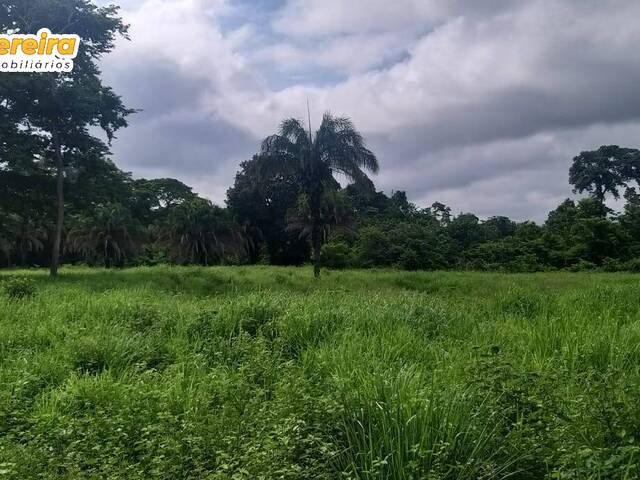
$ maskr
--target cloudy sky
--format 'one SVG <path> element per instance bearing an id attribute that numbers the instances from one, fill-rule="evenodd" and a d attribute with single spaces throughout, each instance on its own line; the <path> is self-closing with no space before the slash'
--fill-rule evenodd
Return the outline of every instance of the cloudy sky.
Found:
<path id="1" fill-rule="evenodd" d="M 323 110 L 351 117 L 379 158 L 382 170 L 373 180 L 384 192 L 403 189 L 414 203 L 424 207 L 437 200 L 450 205 L 455 212 L 472 211 L 482 216 L 502 214 L 518 219 L 544 220 L 547 212 L 571 193 L 566 177 L 572 156 L 606 143 L 640 147 L 640 1 L 630 0 L 119 0 L 123 16 L 130 25 L 131 41 L 121 41 L 103 63 L 105 81 L 122 95 L 127 105 L 144 110 L 131 118 L 130 127 L 119 134 L 113 148 L 115 162 L 138 177 L 175 176 L 218 203 L 222 203 L 240 162 L 256 152 L 262 138 L 275 131 L 283 117 L 305 118 L 307 97 L 316 127 Z"/>

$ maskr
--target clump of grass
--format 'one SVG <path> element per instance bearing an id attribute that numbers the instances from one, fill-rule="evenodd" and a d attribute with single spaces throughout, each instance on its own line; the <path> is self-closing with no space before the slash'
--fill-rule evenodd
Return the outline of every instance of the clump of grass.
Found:
<path id="1" fill-rule="evenodd" d="M 24 277 L 10 277 L 3 280 L 0 284 L 0 288 L 3 294 L 10 299 L 18 300 L 31 297 L 35 295 L 36 291 L 35 283 L 32 279 Z"/>
<path id="2" fill-rule="evenodd" d="M 526 319 L 531 319 L 542 313 L 553 301 L 553 297 L 548 297 L 544 298 L 536 292 L 528 291 L 523 289 L 509 288 L 506 292 L 498 296 L 496 303 L 498 311 L 507 315 L 512 315 Z"/>
<path id="3" fill-rule="evenodd" d="M 344 393 L 344 409 L 342 429 L 345 446 L 344 452 L 336 459 L 343 474 L 363 479 L 380 479 L 433 478 L 452 479 L 501 478 L 510 473 L 514 459 L 504 455 L 497 435 L 501 418 L 483 406 L 483 402 L 470 391 L 448 391 L 423 377 L 419 372 L 411 369 L 399 371 L 396 375 L 361 376 L 359 390 Z"/>
<path id="4" fill-rule="evenodd" d="M 172 354 L 162 340 L 152 335 L 134 335 L 109 329 L 98 330 L 91 335 L 84 335 L 71 342 L 70 347 L 71 362 L 75 370 L 81 374 L 96 375 L 108 370 L 118 375 L 137 370 L 155 370 L 162 369 L 173 362 Z"/>

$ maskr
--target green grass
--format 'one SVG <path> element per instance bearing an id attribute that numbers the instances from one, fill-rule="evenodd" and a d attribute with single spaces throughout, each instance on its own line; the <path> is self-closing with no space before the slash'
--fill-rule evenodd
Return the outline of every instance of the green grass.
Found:
<path id="1" fill-rule="evenodd" d="M 6 271 L 0 274 L 0 478 L 192 479 L 526 479 L 639 478 L 640 468 L 640 277 L 626 274 L 557 273 L 509 275 L 484 273 L 368 271 L 328 271 L 316 282 L 309 268 L 241 267 L 191 268 L 157 267 L 114 271 L 68 268 L 53 282 L 41 271 Z"/>

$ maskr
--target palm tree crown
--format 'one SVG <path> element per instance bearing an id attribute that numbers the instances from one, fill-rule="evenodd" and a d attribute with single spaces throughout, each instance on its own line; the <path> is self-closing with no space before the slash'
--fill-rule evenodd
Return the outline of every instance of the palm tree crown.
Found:
<path id="1" fill-rule="evenodd" d="M 114 266 L 124 266 L 126 260 L 134 256 L 136 251 L 136 238 L 139 234 L 140 226 L 125 207 L 119 204 L 107 204 L 97 206 L 92 216 L 85 216 L 79 215 L 72 217 L 72 226 L 67 236 L 67 243 L 66 247 L 68 251 L 81 254 L 84 259 L 91 262 L 98 260 L 102 262 L 106 268 Z"/>
<path id="2" fill-rule="evenodd" d="M 208 265 L 220 262 L 228 255 L 237 258 L 243 256 L 246 252 L 248 247 L 247 242 L 240 228 L 223 209 L 214 205 L 208 200 L 196 197 L 172 208 L 163 228 L 164 232 L 161 236 L 161 241 L 168 246 L 173 257 L 181 263 L 193 263 Z"/>

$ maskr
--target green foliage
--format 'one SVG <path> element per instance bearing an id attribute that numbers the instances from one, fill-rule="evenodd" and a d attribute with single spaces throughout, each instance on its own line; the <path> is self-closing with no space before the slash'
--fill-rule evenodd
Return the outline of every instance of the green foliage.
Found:
<path id="1" fill-rule="evenodd" d="M 137 258 L 138 262 L 142 265 L 151 266 L 170 263 L 171 260 L 167 248 L 157 243 L 153 243 L 151 244 L 145 244 L 142 251 Z"/>
<path id="2" fill-rule="evenodd" d="M 119 270 L 64 269 L 58 282 L 50 282 L 41 271 L 0 275 L 5 286 L 19 277 L 38 287 L 36 299 L 22 303 L 0 294 L 0 446 L 3 475 L 9 478 L 229 478 L 476 479 L 637 478 L 640 473 L 640 413 L 637 400 L 640 390 L 640 308 L 633 274 L 576 274 L 563 272 L 514 275 L 466 272 L 330 271 L 315 283 L 307 269 L 264 267 L 160 267 Z"/>
<path id="3" fill-rule="evenodd" d="M 118 204 L 97 205 L 91 216 L 78 215 L 72 218 L 71 225 L 67 238 L 67 250 L 73 253 L 77 253 L 88 263 L 100 262 L 107 268 L 114 266 L 124 266 L 125 262 L 136 255 L 137 239 L 141 234 L 141 228 L 126 208 Z"/>
<path id="4" fill-rule="evenodd" d="M 198 197 L 181 203 L 171 210 L 163 226 L 163 231 L 160 237 L 160 242 L 168 248 L 174 260 L 179 263 L 195 263 L 205 265 L 220 263 L 224 258 L 231 256 L 241 257 L 246 251 L 246 240 L 237 224 L 231 219 L 227 211 L 213 205 L 210 201 Z"/>
<path id="5" fill-rule="evenodd" d="M 356 245 L 358 256 L 358 264 L 364 267 L 383 266 L 388 266 L 392 264 L 393 260 L 389 255 L 392 245 L 391 239 L 386 232 L 374 226 L 366 227 L 360 229 Z"/>
<path id="6" fill-rule="evenodd" d="M 582 152 L 574 158 L 569 173 L 569 181 L 574 187 L 574 191 L 581 193 L 585 191 L 589 192 L 598 202 L 603 203 L 607 194 L 611 194 L 616 200 L 620 196 L 619 192 L 620 188 L 627 187 L 629 182 L 638 180 L 638 167 L 640 163 L 640 151 L 635 149 L 623 148 L 616 145 L 601 146 L 598 150 Z"/>
<path id="7" fill-rule="evenodd" d="M 594 263 L 583 259 L 581 259 L 570 267 L 569 266 L 569 270 L 574 272 L 587 271 L 591 271 L 596 269 L 597 267 Z"/>
<path id="8" fill-rule="evenodd" d="M 328 243 L 323 245 L 321 251 L 321 262 L 324 267 L 335 269 L 343 269 L 349 266 L 352 261 L 352 250 L 345 242 L 336 242 L 334 243 Z"/>
<path id="9" fill-rule="evenodd" d="M 86 0 L 57 0 L 53 3 L 47 0 L 7 0 L 0 7 L 0 28 L 4 31 L 33 34 L 43 27 L 57 33 L 73 33 L 80 38 L 81 46 L 74 60 L 74 67 L 71 71 L 44 75 L 21 73 L 4 76 L 0 82 L 0 118 L 10 134 L 8 146 L 0 149 L 0 164 L 7 163 L 8 169 L 20 174 L 29 171 L 38 175 L 54 175 L 56 180 L 56 199 L 55 228 L 52 235 L 51 276 L 57 275 L 63 233 L 65 201 L 65 183 L 70 180 L 70 167 L 82 166 L 86 159 L 90 163 L 101 163 L 110 152 L 105 142 L 91 134 L 91 128 L 101 128 L 110 143 L 116 131 L 127 126 L 127 117 L 135 111 L 124 106 L 120 97 L 109 87 L 102 84 L 99 59 L 113 50 L 117 36 L 126 36 L 128 28 L 118 15 L 118 6 L 98 7 Z M 90 196 L 91 188 L 84 192 Z"/>
<path id="10" fill-rule="evenodd" d="M 227 192 L 227 205 L 235 220 L 245 228 L 246 234 L 251 240 L 252 247 L 248 253 L 250 259 L 255 262 L 259 260 L 261 250 L 265 250 L 271 264 L 280 265 L 285 264 L 300 265 L 308 258 L 309 250 L 307 239 L 302 238 L 295 232 L 287 230 L 286 214 L 296 206 L 301 192 L 299 172 L 295 171 L 271 175 L 265 172 L 268 166 L 268 159 L 256 154 L 251 160 L 241 163 L 240 170 L 236 175 L 234 184 Z"/>
<path id="11" fill-rule="evenodd" d="M 36 290 L 35 282 L 32 279 L 24 277 L 9 277 L 0 279 L 0 289 L 5 296 L 11 299 L 22 299 L 31 297 L 35 294 Z"/>
<path id="12" fill-rule="evenodd" d="M 631 272 L 640 273 L 640 258 L 634 258 L 624 263 L 624 267 L 623 269 Z"/>
<path id="13" fill-rule="evenodd" d="M 602 263 L 602 270 L 606 272 L 616 272 L 621 271 L 625 268 L 624 267 L 623 263 L 615 259 L 607 258 L 605 258 Z"/>
<path id="14" fill-rule="evenodd" d="M 426 270 L 446 268 L 453 244 L 442 228 L 433 217 L 426 215 L 415 215 L 413 219 L 395 219 L 382 216 L 362 222 L 354 242 L 357 266 L 368 268 L 376 266 L 394 266 L 409 270 Z"/>
<path id="15" fill-rule="evenodd" d="M 376 156 L 366 147 L 364 139 L 348 117 L 333 117 L 328 111 L 323 117 L 321 124 L 315 135 L 307 131 L 300 121 L 294 118 L 283 120 L 279 133 L 268 137 L 262 143 L 261 154 L 266 161 L 265 170 L 270 177 L 296 174 L 299 179 L 301 191 L 304 195 L 308 210 L 308 227 L 314 263 L 314 276 L 320 276 L 321 248 L 324 226 L 332 223 L 334 215 L 330 215 L 326 219 L 326 200 L 330 191 L 339 188 L 333 176 L 335 172 L 352 181 L 368 181 L 365 170 L 376 173 L 379 167 Z"/>

